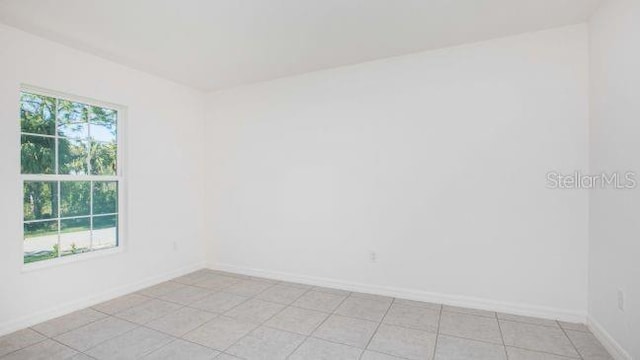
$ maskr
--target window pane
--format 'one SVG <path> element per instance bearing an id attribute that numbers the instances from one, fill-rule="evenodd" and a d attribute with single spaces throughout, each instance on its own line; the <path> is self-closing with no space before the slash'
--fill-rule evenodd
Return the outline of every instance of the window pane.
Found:
<path id="1" fill-rule="evenodd" d="M 88 119 L 86 106 L 84 104 L 63 100 L 59 100 L 58 107 L 58 135 L 64 137 L 84 139 L 88 139 Z"/>
<path id="2" fill-rule="evenodd" d="M 84 181 L 65 181 L 61 183 L 60 208 L 61 217 L 83 216 L 90 215 L 90 182 Z"/>
<path id="3" fill-rule="evenodd" d="M 118 199 L 118 186 L 117 182 L 94 182 L 93 189 L 93 215 L 115 213 L 118 211 L 117 207 Z"/>
<path id="4" fill-rule="evenodd" d="M 115 247 L 118 246 L 118 238 L 117 215 L 110 215 L 108 216 L 95 216 L 93 219 L 93 250 Z"/>
<path id="5" fill-rule="evenodd" d="M 58 257 L 58 224 L 57 219 L 53 221 L 49 221 L 30 223 L 24 224 L 24 263 L 26 263 L 54 258 Z"/>
<path id="6" fill-rule="evenodd" d="M 22 92 L 20 102 L 21 131 L 25 133 L 29 133 L 50 135 L 54 135 L 55 129 L 55 99 L 43 96 Z"/>
<path id="7" fill-rule="evenodd" d="M 48 137 L 25 135 L 21 135 L 21 170 L 22 174 L 55 174 L 55 139 Z"/>
<path id="8" fill-rule="evenodd" d="M 90 218 L 65 219 L 61 221 L 60 246 L 61 256 L 66 256 L 89 251 L 90 249 L 91 238 L 90 225 Z"/>
<path id="9" fill-rule="evenodd" d="M 92 142 L 91 147 L 91 175 L 116 175 L 117 171 L 117 148 L 116 144 Z"/>
<path id="10" fill-rule="evenodd" d="M 24 182 L 23 187 L 23 210 L 24 220 L 28 221 L 55 218 L 58 216 L 57 205 L 58 198 L 56 182 Z"/>
<path id="11" fill-rule="evenodd" d="M 89 109 L 89 117 L 91 138 L 97 142 L 116 143 L 117 127 L 117 112 L 114 110 L 92 106 Z"/>
<path id="12" fill-rule="evenodd" d="M 89 145 L 87 141 L 69 139 L 59 138 L 59 174 L 82 175 L 88 174 L 88 147 Z"/>
<path id="13" fill-rule="evenodd" d="M 84 104 L 60 99 L 58 102 L 58 118 L 59 122 L 64 123 L 71 123 L 88 122 L 88 112 L 87 108 Z"/>
<path id="14" fill-rule="evenodd" d="M 81 139 L 88 139 L 89 124 L 86 122 L 67 122 L 61 120 L 58 125 L 58 135 L 62 137 Z"/>

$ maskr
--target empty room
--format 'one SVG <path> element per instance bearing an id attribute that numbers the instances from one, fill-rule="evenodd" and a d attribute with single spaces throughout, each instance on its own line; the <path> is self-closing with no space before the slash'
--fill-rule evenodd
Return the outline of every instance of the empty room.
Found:
<path id="1" fill-rule="evenodd" d="M 640 0 L 0 0 L 0 263 L 0 360 L 32 359 L 119 360 L 640 360 Z"/>

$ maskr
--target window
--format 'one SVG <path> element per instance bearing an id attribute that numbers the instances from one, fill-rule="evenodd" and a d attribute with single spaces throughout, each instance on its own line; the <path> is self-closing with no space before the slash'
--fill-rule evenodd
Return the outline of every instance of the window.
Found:
<path id="1" fill-rule="evenodd" d="M 123 112 L 113 105 L 103 105 L 95 102 L 59 96 L 24 88 L 20 97 L 21 153 L 21 172 L 23 192 L 23 224 L 24 264 L 119 247 L 122 180 L 120 156 L 119 126 Z"/>

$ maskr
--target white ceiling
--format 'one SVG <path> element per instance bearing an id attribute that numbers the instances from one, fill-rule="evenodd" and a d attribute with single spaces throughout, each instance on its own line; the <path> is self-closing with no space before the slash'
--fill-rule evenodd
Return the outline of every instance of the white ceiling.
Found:
<path id="1" fill-rule="evenodd" d="M 306 72 L 431 49 L 577 23 L 585 21 L 600 0 L 0 0 L 0 21 L 34 34 L 203 90 L 214 90 Z"/>

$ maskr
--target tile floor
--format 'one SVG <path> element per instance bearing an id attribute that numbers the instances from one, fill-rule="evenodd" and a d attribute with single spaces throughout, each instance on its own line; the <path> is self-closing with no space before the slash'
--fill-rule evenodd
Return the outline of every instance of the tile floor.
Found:
<path id="1" fill-rule="evenodd" d="M 172 280 L 5 336 L 0 338 L 0 359 L 141 359 L 230 360 L 234 359 L 295 360 L 416 360 L 420 359 L 451 360 L 561 360 L 578 359 L 589 360 L 612 359 L 584 325 L 568 323 L 371 295 L 276 281 L 208 270 L 201 270 Z"/>

